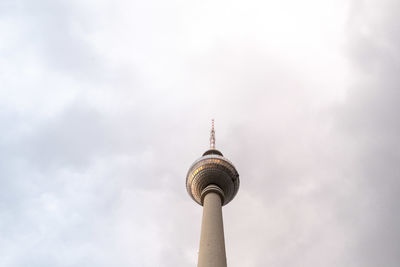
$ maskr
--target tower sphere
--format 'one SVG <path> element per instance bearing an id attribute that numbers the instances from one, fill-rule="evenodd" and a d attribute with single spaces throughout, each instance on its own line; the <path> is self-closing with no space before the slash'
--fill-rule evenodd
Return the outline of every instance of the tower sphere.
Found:
<path id="1" fill-rule="evenodd" d="M 189 169 L 186 179 L 186 187 L 189 194 L 198 204 L 203 205 L 203 199 L 205 191 L 213 191 L 219 194 L 222 200 L 222 205 L 225 205 L 231 201 L 239 190 L 239 174 L 232 163 L 222 155 L 222 153 L 211 146 L 211 148 L 204 153 L 202 157 L 195 161 Z"/>

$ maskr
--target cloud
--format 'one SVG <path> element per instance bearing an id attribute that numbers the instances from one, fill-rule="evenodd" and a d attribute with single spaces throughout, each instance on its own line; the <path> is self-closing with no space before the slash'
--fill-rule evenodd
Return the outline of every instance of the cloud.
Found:
<path id="1" fill-rule="evenodd" d="M 399 232 L 397 228 L 400 218 L 397 213 L 392 211 L 394 206 L 399 200 L 398 163 L 400 155 L 398 142 L 396 140 L 400 130 L 400 126 L 396 118 L 399 111 L 398 100 L 400 96 L 398 88 L 399 80 L 397 73 L 400 67 L 398 44 L 400 40 L 398 16 L 398 4 L 393 1 L 385 1 L 381 4 L 365 2 L 358 14 L 354 16 L 351 31 L 351 50 L 356 68 L 359 70 L 359 79 L 355 84 L 347 104 L 341 109 L 338 117 L 339 125 L 346 135 L 349 148 L 355 151 L 355 157 L 351 167 L 357 190 L 357 199 L 353 209 L 354 225 L 357 230 L 359 237 L 357 246 L 359 263 L 365 266 L 383 265 L 388 266 L 397 266 L 400 259 L 397 252 L 399 236 Z"/>
<path id="2" fill-rule="evenodd" d="M 399 216 L 395 212 L 398 193 L 398 97 L 399 44 L 396 5 L 395 1 L 375 2 L 353 2 L 351 7 L 343 1 L 308 1 L 300 3 L 290 0 L 278 2 L 251 1 L 247 3 L 219 1 L 192 3 L 151 1 L 145 3 L 121 1 L 71 2 L 7 2 L 0 16 L 1 45 L 0 82 L 0 126 L 0 218 L 0 266 L 186 266 L 196 264 L 202 208 L 191 201 L 185 192 L 184 179 L 189 165 L 207 149 L 210 118 L 216 118 L 217 146 L 238 168 L 241 178 L 241 187 L 235 200 L 224 208 L 227 256 L 229 266 L 398 266 L 397 249 Z"/>

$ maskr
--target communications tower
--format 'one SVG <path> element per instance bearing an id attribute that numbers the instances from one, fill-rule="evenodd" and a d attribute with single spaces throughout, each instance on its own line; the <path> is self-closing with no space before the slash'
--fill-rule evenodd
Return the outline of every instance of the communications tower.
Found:
<path id="1" fill-rule="evenodd" d="M 233 164 L 229 160 L 224 157 L 222 153 L 215 148 L 215 139 L 214 120 L 212 120 L 212 124 L 210 140 L 210 149 L 205 152 L 202 157 L 195 161 L 189 169 L 186 179 L 186 187 L 189 194 L 195 202 L 203 206 L 203 212 L 198 260 L 198 267 L 227 267 L 225 249 L 223 225 L 222 210 L 222 206 L 230 202 L 235 196 L 239 188 L 239 175 Z"/>

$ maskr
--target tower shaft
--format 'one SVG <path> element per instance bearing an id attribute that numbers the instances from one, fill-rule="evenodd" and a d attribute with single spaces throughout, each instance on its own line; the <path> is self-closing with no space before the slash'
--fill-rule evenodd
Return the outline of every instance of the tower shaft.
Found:
<path id="1" fill-rule="evenodd" d="M 201 230 L 200 245 L 198 261 L 198 267 L 227 267 L 226 259 L 222 212 L 222 203 L 221 196 L 215 192 L 209 192 L 204 196 L 203 205 L 203 213 Z"/>

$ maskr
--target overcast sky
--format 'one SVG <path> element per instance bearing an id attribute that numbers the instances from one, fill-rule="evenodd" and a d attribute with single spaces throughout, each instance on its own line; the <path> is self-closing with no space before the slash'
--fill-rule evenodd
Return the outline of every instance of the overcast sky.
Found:
<path id="1" fill-rule="evenodd" d="M 223 208 L 228 267 L 400 267 L 400 2 L 395 0 L 260 0 L 148 1 L 106 0 L 0 0 L 0 267 L 7 267 L 177 267 L 196 266 L 202 208 L 187 195 L 184 179 L 188 168 L 208 147 L 211 118 L 215 118 L 217 148 L 234 163 L 240 174 L 241 186 L 235 199 Z"/>

